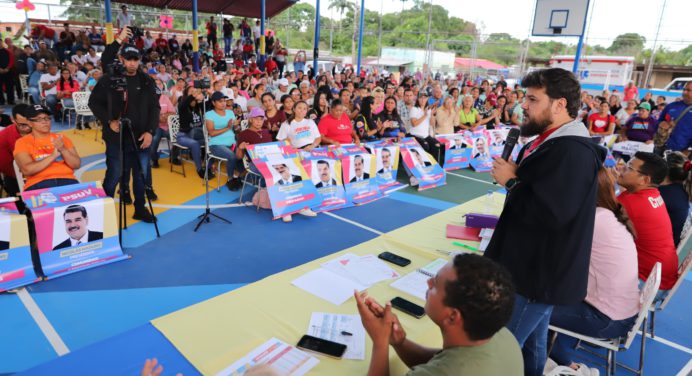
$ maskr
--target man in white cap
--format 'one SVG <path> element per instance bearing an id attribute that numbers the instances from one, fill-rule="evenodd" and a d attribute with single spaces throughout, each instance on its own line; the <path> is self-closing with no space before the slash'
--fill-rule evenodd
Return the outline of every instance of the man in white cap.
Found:
<path id="1" fill-rule="evenodd" d="M 275 98 L 278 100 L 284 95 L 288 95 L 289 93 L 289 88 L 288 90 L 289 84 L 288 79 L 284 78 L 282 78 L 277 81 L 278 88 L 273 92 Z"/>

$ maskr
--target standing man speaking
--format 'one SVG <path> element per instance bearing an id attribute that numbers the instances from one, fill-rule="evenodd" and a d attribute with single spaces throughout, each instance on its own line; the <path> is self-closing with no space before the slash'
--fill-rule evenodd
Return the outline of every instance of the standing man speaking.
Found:
<path id="1" fill-rule="evenodd" d="M 547 335 L 550 317 L 554 305 L 566 305 L 580 303 L 586 296 L 589 263 L 595 216 L 597 189 L 597 172 L 606 157 L 605 150 L 593 143 L 585 126 L 577 119 L 580 103 L 580 84 L 571 72 L 556 67 L 532 72 L 522 79 L 521 85 L 527 90 L 523 105 L 524 119 L 520 127 L 522 137 L 539 136 L 521 149 L 516 162 L 495 159 L 491 174 L 507 191 L 507 198 L 493 237 L 484 254 L 506 267 L 512 276 L 516 287 L 515 305 L 511 320 L 507 326 L 522 347 L 526 376 L 542 375 L 547 356 Z"/>

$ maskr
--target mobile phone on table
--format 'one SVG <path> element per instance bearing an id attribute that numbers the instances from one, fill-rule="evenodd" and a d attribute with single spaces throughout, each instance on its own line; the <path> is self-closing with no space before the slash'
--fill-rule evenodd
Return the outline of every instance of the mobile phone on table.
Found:
<path id="1" fill-rule="evenodd" d="M 298 348 L 312 352 L 314 352 L 329 356 L 337 359 L 342 357 L 346 350 L 347 346 L 343 344 L 315 337 L 308 335 L 304 335 L 300 340 L 297 345 Z"/>
<path id="2" fill-rule="evenodd" d="M 418 305 L 400 297 L 396 297 L 391 300 L 391 306 L 401 311 L 417 318 L 420 318 L 425 315 L 425 308 Z"/>
<path id="3" fill-rule="evenodd" d="M 410 264 L 411 260 L 408 259 L 386 251 L 379 254 L 378 257 L 379 258 L 383 260 L 394 264 L 399 266 L 404 267 Z"/>

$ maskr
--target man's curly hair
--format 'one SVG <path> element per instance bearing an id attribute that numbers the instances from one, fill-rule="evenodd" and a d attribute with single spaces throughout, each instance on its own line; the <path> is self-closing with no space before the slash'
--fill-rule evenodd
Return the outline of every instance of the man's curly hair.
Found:
<path id="1" fill-rule="evenodd" d="M 513 310 L 515 290 L 509 274 L 503 267 L 491 260 L 481 256 L 469 254 L 461 254 L 454 257 L 453 264 L 458 279 L 446 282 L 444 305 L 460 310 L 464 323 L 464 329 L 471 340 L 482 340 L 490 338 L 504 326 L 510 319 Z"/>

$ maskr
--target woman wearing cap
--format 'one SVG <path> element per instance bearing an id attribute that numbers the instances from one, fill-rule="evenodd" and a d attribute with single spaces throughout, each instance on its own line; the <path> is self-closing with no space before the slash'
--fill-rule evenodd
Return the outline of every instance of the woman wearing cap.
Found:
<path id="1" fill-rule="evenodd" d="M 235 133 L 233 129 L 233 125 L 235 118 L 233 111 L 226 109 L 226 101 L 227 97 L 220 92 L 214 92 L 211 97 L 211 101 L 213 108 L 205 114 L 205 125 L 209 139 L 209 146 L 211 154 L 218 157 L 226 159 L 226 166 L 228 178 L 226 185 L 229 190 L 234 191 L 239 189 L 241 184 L 236 167 L 236 154 L 230 149 L 236 142 Z M 207 168 L 208 170 L 211 166 L 211 161 Z"/>
<path id="2" fill-rule="evenodd" d="M 652 139 L 656 132 L 657 121 L 650 116 L 650 112 L 651 108 L 649 103 L 645 102 L 639 105 L 638 115 L 632 116 L 622 128 L 620 135 L 621 140 L 625 141 L 629 140 L 643 142 L 649 144 L 653 142 Z"/>

